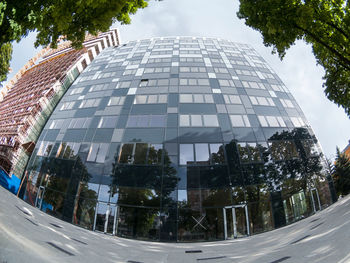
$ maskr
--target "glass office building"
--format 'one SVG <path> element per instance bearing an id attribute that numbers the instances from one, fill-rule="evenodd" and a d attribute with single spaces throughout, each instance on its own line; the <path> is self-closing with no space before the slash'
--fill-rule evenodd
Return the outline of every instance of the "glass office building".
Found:
<path id="1" fill-rule="evenodd" d="M 220 240 L 255 234 L 274 229 L 304 218 L 331 203 L 330 187 L 324 172 L 322 154 L 318 143 L 300 108 L 289 91 L 275 73 L 250 46 L 212 38 L 170 37 L 133 41 L 116 48 L 107 48 L 91 63 L 68 90 L 45 125 L 26 170 L 28 177 L 24 199 L 47 213 L 87 229 L 135 239 L 185 242 L 190 241 Z"/>

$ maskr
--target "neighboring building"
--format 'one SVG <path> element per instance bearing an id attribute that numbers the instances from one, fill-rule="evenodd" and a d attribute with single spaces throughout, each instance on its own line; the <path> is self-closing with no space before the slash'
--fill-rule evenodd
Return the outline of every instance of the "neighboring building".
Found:
<path id="1" fill-rule="evenodd" d="M 350 158 L 350 141 L 349 139 L 349 144 L 346 146 L 342 152 L 343 153 L 349 158 Z"/>
<path id="2" fill-rule="evenodd" d="M 55 49 L 46 48 L 39 52 L 37 56 L 30 60 L 1 91 L 0 98 L 0 165 L 7 173 L 12 174 L 21 179 L 24 170 L 31 153 L 35 146 L 36 141 L 44 125 L 62 96 L 71 84 L 94 58 L 106 47 L 115 46 L 119 45 L 119 39 L 118 32 L 116 29 L 108 32 L 99 34 L 97 37 L 88 35 L 81 50 L 75 50 L 70 47 L 70 42 L 64 42 Z"/>
<path id="3" fill-rule="evenodd" d="M 331 203 L 329 187 L 323 172 L 321 153 L 317 141 L 300 108 L 291 94 L 278 77 L 266 63 L 250 46 L 212 38 L 170 37 L 133 41 L 116 48 L 105 49 L 100 54 L 75 81 L 57 106 L 43 130 L 28 165 L 28 179 L 24 200 L 57 217 L 85 228 L 131 238 L 167 241 L 195 241 L 224 239 L 254 234 L 280 227 L 308 216 Z"/>

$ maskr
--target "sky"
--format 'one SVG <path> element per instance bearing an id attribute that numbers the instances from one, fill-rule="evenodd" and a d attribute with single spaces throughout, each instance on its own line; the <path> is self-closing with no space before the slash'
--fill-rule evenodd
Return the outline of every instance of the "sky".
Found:
<path id="1" fill-rule="evenodd" d="M 169 36 L 185 36 L 214 37 L 231 40 L 235 42 L 250 44 L 267 62 L 274 70 L 291 92 L 302 109 L 321 144 L 326 157 L 334 158 L 337 145 L 342 151 L 350 139 L 350 120 L 344 111 L 326 98 L 322 87 L 324 71 L 321 66 L 317 66 L 310 46 L 301 41 L 289 49 L 282 62 L 276 54 L 271 54 L 272 48 L 264 46 L 260 33 L 246 26 L 243 21 L 237 18 L 236 13 L 239 7 L 239 0 L 167 0 L 159 1 L 151 0 L 148 7 L 138 11 L 132 18 L 131 25 L 122 25 L 115 23 L 113 27 L 119 27 L 122 44 L 134 40 L 154 37 Z M 34 48 L 35 34 L 33 33 L 19 43 L 14 45 L 14 51 L 11 66 L 13 72 L 10 77 L 14 74 L 33 56 L 40 50 Z"/>

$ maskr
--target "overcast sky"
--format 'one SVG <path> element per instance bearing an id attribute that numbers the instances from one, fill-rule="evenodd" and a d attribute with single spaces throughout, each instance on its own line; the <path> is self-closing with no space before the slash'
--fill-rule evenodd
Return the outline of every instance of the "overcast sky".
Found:
<path id="1" fill-rule="evenodd" d="M 131 25 L 123 25 L 115 24 L 120 30 L 121 41 L 124 43 L 131 40 L 163 36 L 199 36 L 216 37 L 252 45 L 275 71 L 289 89 L 304 112 L 321 144 L 327 157 L 334 156 L 337 145 L 342 151 L 348 143 L 350 127 L 350 121 L 343 110 L 326 99 L 322 86 L 323 68 L 317 66 L 310 47 L 300 41 L 288 51 L 284 59 L 280 61 L 277 55 L 271 55 L 271 48 L 266 48 L 262 43 L 261 35 L 256 31 L 244 25 L 244 21 L 237 19 L 236 14 L 239 4 L 237 0 L 165 0 L 158 2 L 151 0 L 149 7 L 143 10 L 139 10 L 137 14 L 133 16 Z M 27 38 L 15 45 L 12 63 L 13 73 L 17 72 L 37 51 L 32 47 L 36 35 L 30 34 Z"/>

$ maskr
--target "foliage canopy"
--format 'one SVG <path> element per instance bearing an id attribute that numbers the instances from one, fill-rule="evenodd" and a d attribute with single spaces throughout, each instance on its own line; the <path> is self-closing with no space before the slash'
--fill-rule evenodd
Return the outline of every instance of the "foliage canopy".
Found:
<path id="1" fill-rule="evenodd" d="M 0 48 L 0 82 L 6 79 L 7 74 L 9 70 L 10 62 L 12 55 L 12 47 L 11 43 L 4 43 Z"/>
<path id="2" fill-rule="evenodd" d="M 337 155 L 334 166 L 333 165 L 332 175 L 334 182 L 335 188 L 338 195 L 346 195 L 350 193 L 350 159 L 344 154 L 346 153 L 341 153 L 337 147 Z"/>
<path id="3" fill-rule="evenodd" d="M 50 44 L 53 49 L 57 46 L 57 40 L 61 35 L 67 40 L 72 41 L 72 46 L 76 48 L 81 47 L 86 31 L 94 35 L 101 31 L 107 31 L 114 22 L 119 21 L 123 24 L 129 24 L 131 20 L 129 14 L 135 14 L 139 8 L 143 8 L 147 6 L 147 0 L 42 0 L 30 0 L 24 1 L 0 0 L 0 43 L 1 53 L 6 49 L 7 54 L 12 54 L 10 46 L 13 41 L 20 41 L 20 39 L 28 35 L 28 33 L 36 30 L 38 32 L 35 44 L 36 48 L 41 45 L 45 46 Z M 2 57 L 0 64 L 0 81 L 5 79 L 7 71 L 4 71 L 8 66 L 11 55 Z"/>
<path id="4" fill-rule="evenodd" d="M 238 17 L 245 20 L 245 24 L 257 30 L 262 34 L 265 46 L 273 46 L 273 53 L 277 52 L 281 60 L 286 53 L 286 50 L 292 46 L 296 40 L 303 40 L 307 43 L 312 45 L 313 52 L 318 63 L 325 69 L 324 81 L 325 92 L 327 97 L 338 105 L 343 107 L 350 117 L 350 2 L 345 0 L 240 0 L 240 7 L 237 13 Z"/>

